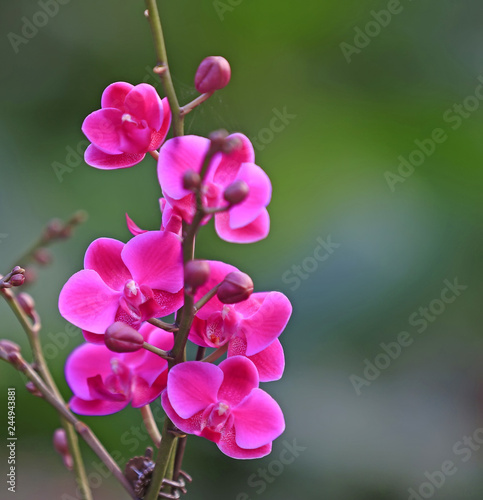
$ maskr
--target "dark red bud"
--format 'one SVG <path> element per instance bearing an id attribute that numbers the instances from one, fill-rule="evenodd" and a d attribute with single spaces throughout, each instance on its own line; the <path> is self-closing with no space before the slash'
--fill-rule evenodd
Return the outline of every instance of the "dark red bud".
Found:
<path id="1" fill-rule="evenodd" d="M 51 263 L 53 258 L 52 259 L 52 255 L 50 251 L 44 248 L 38 248 L 40 249 L 36 250 L 33 256 L 35 261 L 41 265 L 47 265 Z"/>
<path id="2" fill-rule="evenodd" d="M 43 395 L 37 388 L 32 381 L 30 381 L 26 383 L 26 390 L 33 395 L 37 397 L 43 397 Z"/>
<path id="3" fill-rule="evenodd" d="M 231 69 L 227 60 L 220 56 L 209 56 L 200 63 L 195 76 L 195 86 L 199 93 L 203 93 L 212 92 L 224 88 L 229 83 L 231 76 Z"/>
<path id="4" fill-rule="evenodd" d="M 20 346 L 17 344 L 7 339 L 1 339 L 0 342 L 0 349 L 4 351 L 7 355 L 9 355 L 13 353 L 20 353 Z"/>
<path id="5" fill-rule="evenodd" d="M 183 176 L 183 185 L 184 189 L 192 191 L 197 189 L 200 187 L 201 183 L 201 179 L 199 174 L 193 170 L 187 170 Z"/>
<path id="6" fill-rule="evenodd" d="M 228 274 L 220 285 L 217 292 L 217 296 L 220 301 L 225 304 L 231 304 L 243 301 L 249 298 L 253 291 L 254 287 L 252 279 L 246 274 L 238 271 L 236 272 L 232 272 Z"/>
<path id="7" fill-rule="evenodd" d="M 65 466 L 68 470 L 72 470 L 73 466 L 73 460 L 69 450 L 67 436 L 65 430 L 60 428 L 54 432 L 53 439 L 53 444 L 54 448 L 61 456 Z"/>
<path id="8" fill-rule="evenodd" d="M 194 293 L 196 289 L 205 284 L 209 277 L 210 273 L 210 267 L 208 262 L 200 260 L 195 260 L 187 262 L 185 266 L 184 277 L 185 285 L 188 289 L 189 293 Z"/>
<path id="9" fill-rule="evenodd" d="M 31 295 L 27 294 L 29 293 L 22 292 L 17 295 L 17 300 L 20 306 L 23 310 L 28 316 L 32 316 L 35 310 L 35 302 Z"/>
<path id="10" fill-rule="evenodd" d="M 111 351 L 120 353 L 137 351 L 143 347 L 144 339 L 142 335 L 136 330 L 130 326 L 122 322 L 115 322 L 107 328 L 104 337 L 105 344 Z"/>
<path id="11" fill-rule="evenodd" d="M 63 222 L 59 219 L 55 218 L 50 221 L 47 225 L 44 232 L 43 239 L 46 241 L 48 241 L 59 237 L 60 234 L 64 228 L 64 226 Z"/>
<path id="12" fill-rule="evenodd" d="M 20 286 L 25 282 L 26 278 L 24 274 L 22 273 L 23 274 L 18 273 L 20 274 L 13 274 L 10 279 L 9 282 L 12 286 Z"/>
<path id="13" fill-rule="evenodd" d="M 245 200 L 249 193 L 249 187 L 245 181 L 241 180 L 237 180 L 231 184 L 225 189 L 224 194 L 224 198 L 229 204 L 234 205 L 239 204 Z"/>

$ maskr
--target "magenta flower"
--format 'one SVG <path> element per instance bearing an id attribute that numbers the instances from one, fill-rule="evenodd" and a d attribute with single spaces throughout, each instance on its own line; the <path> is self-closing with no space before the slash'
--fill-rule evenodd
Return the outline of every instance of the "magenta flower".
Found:
<path id="1" fill-rule="evenodd" d="M 219 366 L 196 361 L 184 362 L 173 367 L 168 374 L 167 388 L 162 394 L 162 405 L 168 416 L 181 431 L 204 437 L 216 443 L 221 451 L 232 458 L 245 459 L 259 458 L 271 453 L 272 441 L 282 434 L 285 428 L 283 414 L 279 406 L 271 396 L 259 388 L 259 380 L 258 373 L 253 363 L 245 357 L 236 356 L 223 361 Z"/>
<path id="2" fill-rule="evenodd" d="M 228 203 L 222 197 L 226 188 L 236 181 L 243 181 L 249 186 L 249 194 L 242 202 L 232 207 L 226 212 L 217 213 L 214 217 L 216 231 L 221 238 L 229 242 L 248 243 L 263 239 L 269 234 L 270 220 L 266 208 L 271 198 L 271 183 L 265 172 L 254 163 L 254 152 L 252 144 L 246 136 L 238 133 L 228 137 L 228 139 L 238 139 L 241 146 L 229 154 L 219 153 L 212 159 L 211 165 L 203 182 L 202 190 L 204 206 L 211 208 L 227 207 Z M 189 223 L 195 211 L 194 195 L 183 187 L 183 174 L 189 170 L 200 171 L 210 143 L 209 139 L 196 136 L 183 136 L 168 140 L 161 149 L 158 164 L 158 176 L 164 196 L 171 207 Z"/>
<path id="3" fill-rule="evenodd" d="M 196 313 L 190 333 L 189 339 L 196 344 L 201 346 L 218 348 L 228 343 L 228 356 L 242 355 L 249 357 L 259 370 L 260 380 L 264 382 L 278 380 L 282 376 L 284 368 L 284 357 L 283 350 L 278 338 L 283 331 L 291 315 L 292 309 L 290 302 L 286 296 L 279 292 L 258 292 L 251 295 L 247 300 L 234 304 L 223 304 L 215 296 Z M 210 279 L 195 293 L 195 300 L 199 299 L 218 283 L 222 281 L 227 274 L 234 271 L 239 271 L 234 267 L 223 262 L 209 261 L 210 269 Z"/>
<path id="4" fill-rule="evenodd" d="M 171 114 L 167 98 L 161 100 L 153 86 L 143 83 L 135 86 L 124 82 L 117 82 L 108 86 L 102 94 L 101 109 L 94 112 L 87 116 L 82 125 L 82 130 L 86 136 L 92 143 L 85 152 L 85 160 L 87 164 L 100 169 L 114 169 L 130 167 L 140 162 L 147 152 L 155 150 L 160 147 L 166 136 L 170 126 Z"/>
<path id="5" fill-rule="evenodd" d="M 66 379 L 74 394 L 69 404 L 71 410 L 79 414 L 88 415 L 106 415 L 120 411 L 130 403 L 133 407 L 137 408 L 148 404 L 158 397 L 166 386 L 168 362 L 155 354 L 142 349 L 136 352 L 119 354 L 111 351 L 104 345 L 83 344 L 72 352 L 67 360 L 65 368 Z M 144 324 L 139 331 L 147 342 L 163 350 L 170 350 L 174 344 L 173 335 L 149 324 Z"/>
<path id="6" fill-rule="evenodd" d="M 84 261 L 85 269 L 74 274 L 63 287 L 59 299 L 59 309 L 62 316 L 67 320 L 83 330 L 93 334 L 104 334 L 106 328 L 116 321 L 121 321 L 137 328 L 147 319 L 169 315 L 181 307 L 183 303 L 183 271 L 180 238 L 171 232 L 157 231 L 150 231 L 138 235 L 125 244 L 115 239 L 101 238 L 94 241 L 87 249 Z"/>

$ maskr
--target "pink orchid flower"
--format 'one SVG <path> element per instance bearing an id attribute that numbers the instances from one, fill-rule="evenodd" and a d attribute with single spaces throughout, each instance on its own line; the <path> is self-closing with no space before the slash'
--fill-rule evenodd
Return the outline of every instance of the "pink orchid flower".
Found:
<path id="1" fill-rule="evenodd" d="M 245 200 L 226 211 L 215 214 L 215 228 L 219 236 L 226 241 L 240 243 L 248 243 L 258 241 L 266 237 L 269 231 L 270 221 L 266 208 L 271 198 L 271 183 L 265 172 L 254 163 L 254 149 L 248 138 L 242 134 L 236 133 L 227 138 L 240 140 L 240 146 L 229 154 L 219 153 L 214 156 L 202 186 L 203 200 L 204 206 L 211 208 L 219 208 L 229 206 L 223 197 L 224 190 L 235 181 L 243 181 L 249 186 L 249 193 Z M 210 144 L 209 139 L 196 136 L 183 136 L 168 140 L 161 148 L 158 163 L 158 178 L 168 204 L 185 220 L 190 222 L 195 211 L 194 195 L 183 187 L 183 174 L 189 170 L 200 171 Z"/>
<path id="2" fill-rule="evenodd" d="M 285 363 L 283 350 L 278 338 L 287 324 L 292 312 L 292 307 L 287 297 L 279 292 L 258 292 L 251 295 L 247 300 L 234 304 L 223 304 L 215 296 L 196 313 L 190 333 L 189 339 L 196 344 L 201 346 L 218 348 L 228 343 L 228 357 L 239 355 L 247 356 L 256 366 L 259 371 L 260 381 L 266 382 L 280 379 L 283 373 Z M 210 268 L 210 276 L 207 282 L 196 291 L 195 301 L 203 296 L 218 283 L 222 281 L 227 274 L 238 270 L 233 266 L 217 261 L 208 261 Z"/>
<path id="3" fill-rule="evenodd" d="M 95 240 L 87 249 L 84 261 L 85 269 L 74 274 L 63 287 L 59 299 L 59 311 L 64 318 L 78 327 L 90 333 L 103 335 L 108 326 L 118 320 L 137 328 L 147 319 L 169 315 L 181 307 L 183 303 L 183 271 L 180 238 L 172 232 L 150 231 L 134 237 L 126 244 L 114 239 L 102 238 Z"/>
<path id="4" fill-rule="evenodd" d="M 148 404 L 158 397 L 166 386 L 168 362 L 155 354 L 142 349 L 136 352 L 119 354 L 111 351 L 104 345 L 83 344 L 75 349 L 67 359 L 65 369 L 66 379 L 74 395 L 69 403 L 70 409 L 76 413 L 84 415 L 107 415 L 120 411 L 130 403 L 133 407 L 137 408 Z M 146 323 L 139 330 L 147 342 L 161 349 L 168 351 L 174 346 L 173 333 L 166 332 Z"/>
<path id="5" fill-rule="evenodd" d="M 156 91 L 151 85 L 143 83 L 135 86 L 124 82 L 117 82 L 108 86 L 102 94 L 101 109 L 94 112 L 87 116 L 82 125 L 82 131 L 91 142 L 85 153 L 85 160 L 87 164 L 100 169 L 116 169 L 130 167 L 140 162 L 147 152 L 157 150 L 165 139 L 171 122 L 171 112 L 166 98 L 161 100 Z"/>
<path id="6" fill-rule="evenodd" d="M 168 416 L 181 431 L 204 437 L 216 443 L 223 453 L 233 458 L 244 459 L 260 458 L 270 453 L 272 446 L 272 441 L 282 434 L 285 428 L 283 413 L 273 398 L 264 391 L 258 388 L 259 384 L 258 372 L 253 363 L 245 357 L 237 356 L 225 360 L 218 366 L 197 361 L 184 362 L 173 367 L 168 374 L 167 388 L 162 394 L 162 405 Z"/>

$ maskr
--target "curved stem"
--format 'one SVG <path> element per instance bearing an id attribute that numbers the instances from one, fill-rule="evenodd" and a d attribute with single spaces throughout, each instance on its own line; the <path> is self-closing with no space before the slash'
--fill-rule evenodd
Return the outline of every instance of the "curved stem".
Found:
<path id="1" fill-rule="evenodd" d="M 153 37 L 154 45 L 159 69 L 155 70 L 159 75 L 172 112 L 172 116 L 174 136 L 179 136 L 184 135 L 184 118 L 181 113 L 179 104 L 174 87 L 170 73 L 161 22 L 157 5 L 156 0 L 145 0 L 146 7 L 148 12 L 147 16 L 149 21 Z"/>
<path id="2" fill-rule="evenodd" d="M 225 344 L 221 347 L 217 349 L 209 355 L 202 359 L 200 360 L 203 362 L 211 362 L 215 361 L 221 357 L 221 356 L 227 352 L 228 348 L 228 344 L 229 343 Z"/>
<path id="3" fill-rule="evenodd" d="M 55 398 L 60 404 L 65 405 L 65 403 L 48 368 L 46 361 L 44 357 L 38 334 L 40 329 L 40 319 L 37 314 L 35 316 L 36 320 L 32 323 L 27 315 L 21 307 L 16 299 L 15 295 L 11 290 L 3 289 L 1 294 L 17 318 L 27 335 L 37 369 L 45 383 L 52 392 Z M 73 466 L 76 479 L 83 500 L 93 500 L 80 450 L 78 439 L 73 427 L 65 417 L 61 415 L 61 423 L 66 433 L 69 449 L 73 459 Z"/>
<path id="4" fill-rule="evenodd" d="M 144 425 L 155 446 L 159 448 L 161 441 L 161 435 L 157 426 L 152 412 L 149 404 L 140 408 L 140 409 Z"/>

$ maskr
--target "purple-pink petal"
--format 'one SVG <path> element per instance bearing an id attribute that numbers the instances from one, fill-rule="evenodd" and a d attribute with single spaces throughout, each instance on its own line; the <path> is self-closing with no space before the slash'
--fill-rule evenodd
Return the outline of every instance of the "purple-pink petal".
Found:
<path id="1" fill-rule="evenodd" d="M 89 246 L 86 252 L 84 260 L 84 268 L 96 271 L 104 282 L 107 285 L 114 290 L 122 290 L 124 285 L 127 281 L 132 279 L 131 275 L 121 258 L 121 252 L 124 246 L 124 242 L 109 238 L 100 238 L 93 241 Z"/>
<path id="2" fill-rule="evenodd" d="M 220 363 L 219 368 L 223 371 L 224 377 L 218 392 L 218 400 L 227 402 L 231 406 L 237 406 L 253 389 L 258 387 L 259 382 L 259 378 L 257 370 L 254 364 L 244 356 L 235 356 L 227 359 Z"/>
<path id="3" fill-rule="evenodd" d="M 162 124 L 164 113 L 162 102 L 154 87 L 148 84 L 143 83 L 136 86 L 126 95 L 124 106 L 127 113 L 131 114 L 136 118 L 140 120 L 145 120 L 149 128 L 156 130 L 160 129 Z"/>
<path id="4" fill-rule="evenodd" d="M 150 231 L 134 237 L 125 245 L 121 255 L 124 262 L 137 283 L 148 286 L 153 289 L 176 293 L 183 287 L 183 272 L 181 242 L 179 237 L 173 233 L 164 231 Z"/>
<path id="5" fill-rule="evenodd" d="M 89 165 L 96 168 L 106 170 L 127 168 L 137 164 L 145 157 L 145 153 L 139 154 L 122 153 L 120 154 L 109 154 L 102 151 L 92 144 L 86 149 L 84 156 L 85 162 Z"/>
<path id="6" fill-rule="evenodd" d="M 200 299 L 214 287 L 222 281 L 228 273 L 239 271 L 237 268 L 229 264 L 219 261 L 205 261 L 209 264 L 210 270 L 209 278 L 205 284 L 197 289 L 195 296 L 195 301 Z M 203 319 L 208 319 L 213 313 L 222 311 L 224 306 L 215 295 L 212 299 L 197 312 L 196 317 Z"/>
<path id="7" fill-rule="evenodd" d="M 124 112 L 124 102 L 128 93 L 135 87 L 129 83 L 123 82 L 115 82 L 107 87 L 104 91 L 101 98 L 101 108 L 116 108 Z"/>
<path id="8" fill-rule="evenodd" d="M 234 425 L 236 432 L 236 443 L 241 447 L 245 449 L 254 449 L 260 447 L 269 443 L 281 435 L 285 428 L 285 424 L 282 411 L 279 406 L 273 398 L 263 390 L 256 388 L 235 408 L 231 409 L 235 419 Z"/>
<path id="9" fill-rule="evenodd" d="M 272 449 L 272 444 L 271 442 L 257 448 L 251 449 L 244 449 L 239 446 L 236 441 L 236 431 L 234 427 L 225 431 L 217 443 L 220 450 L 226 455 L 232 458 L 239 459 L 254 459 L 263 457 L 269 454 Z"/>
<path id="10" fill-rule="evenodd" d="M 126 407 L 129 403 L 129 400 L 119 401 L 95 400 L 84 400 L 75 396 L 70 399 L 69 405 L 70 409 L 75 413 L 82 415 L 99 416 L 112 414 L 120 411 Z"/>
<path id="11" fill-rule="evenodd" d="M 279 292 L 271 292 L 266 294 L 264 299 L 260 307 L 256 313 L 247 318 L 242 321 L 242 326 L 247 342 L 247 350 L 246 355 L 251 356 L 259 352 L 269 346 L 283 331 L 291 315 L 292 309 L 291 303 L 285 295 Z"/>
<path id="12" fill-rule="evenodd" d="M 257 218 L 261 212 L 270 202 L 272 189 L 270 180 L 267 174 L 261 168 L 254 164 L 248 163 L 243 163 L 235 180 L 244 180 L 249 187 L 249 193 L 246 199 L 241 203 L 230 209 L 229 214 L 230 227 L 233 229 L 238 229 L 246 226 Z"/>
<path id="13" fill-rule="evenodd" d="M 210 144 L 209 139 L 192 135 L 187 136 L 177 137 L 169 140 L 165 142 L 160 151 L 158 163 L 158 178 L 164 194 L 178 201 L 191 193 L 183 187 L 182 181 L 184 173 L 188 170 L 200 171 L 202 166 L 203 161 Z"/>
<path id="14" fill-rule="evenodd" d="M 143 154 L 147 152 L 151 143 L 152 131 L 151 129 L 144 125 L 140 126 L 129 122 L 124 123 L 120 132 L 119 141 L 119 149 L 125 153 L 132 154 Z"/>
<path id="15" fill-rule="evenodd" d="M 191 417 L 211 404 L 217 402 L 217 394 L 223 380 L 223 372 L 219 367 L 211 364 L 198 361 L 189 361 L 174 366 L 170 371 L 168 377 L 167 389 L 170 402 L 174 410 L 181 418 L 186 419 Z"/>
<path id="16" fill-rule="evenodd" d="M 66 283 L 61 291 L 58 304 L 60 313 L 64 318 L 76 326 L 84 330 L 94 333 L 104 333 L 108 326 L 113 323 L 119 304 L 120 293 L 113 290 L 105 284 L 97 272 L 90 270 L 82 270 L 73 275 Z"/>
<path id="17" fill-rule="evenodd" d="M 230 226 L 230 216 L 229 212 L 223 212 L 215 215 L 215 228 L 217 233 L 223 240 L 234 243 L 251 243 L 259 241 L 265 238 L 269 234 L 270 226 L 270 220 L 268 212 L 266 209 L 262 209 L 260 213 L 256 219 L 247 225 L 243 227 L 235 229 Z"/>
<path id="18" fill-rule="evenodd" d="M 91 142 L 99 149 L 106 153 L 113 154 L 118 154 L 125 152 L 120 148 L 121 141 L 122 112 L 114 108 L 105 108 L 93 112 L 86 117 L 82 126 L 82 131 Z"/>
<path id="19" fill-rule="evenodd" d="M 161 395 L 161 400 L 162 406 L 167 415 L 178 428 L 182 431 L 187 433 L 196 435 L 200 435 L 202 426 L 204 409 L 195 414 L 188 419 L 184 419 L 179 416 L 172 406 L 168 396 L 167 390 L 164 390 Z"/>
<path id="20" fill-rule="evenodd" d="M 167 97 L 162 99 L 163 113 L 163 119 L 162 124 L 160 129 L 153 132 L 150 145 L 148 150 L 152 151 L 159 148 L 164 141 L 168 133 L 171 123 L 172 115 Z"/>
<path id="21" fill-rule="evenodd" d="M 142 229 L 131 219 L 127 213 L 125 214 L 126 218 L 126 221 L 128 229 L 134 236 L 147 232 L 148 231 Z"/>
<path id="22" fill-rule="evenodd" d="M 91 399 L 90 390 L 87 380 L 99 374 L 103 379 L 112 373 L 111 360 L 115 358 L 120 358 L 119 354 L 109 351 L 105 345 L 83 344 L 74 349 L 66 360 L 65 371 L 66 380 L 72 391 L 79 397 L 86 400 Z"/>
<path id="23" fill-rule="evenodd" d="M 240 141 L 240 147 L 236 149 L 229 154 L 222 154 L 220 161 L 213 173 L 213 181 L 217 184 L 226 187 L 235 180 L 237 176 L 242 163 L 254 163 L 255 159 L 255 155 L 253 147 L 249 139 L 244 135 L 240 133 L 235 133 L 228 136 L 228 139 L 235 139 Z"/>
<path id="24" fill-rule="evenodd" d="M 255 365 L 258 371 L 260 380 L 262 382 L 267 382 L 279 380 L 283 374 L 285 366 L 285 360 L 282 346 L 279 340 L 275 339 L 270 345 L 258 353 L 248 357 Z"/>

